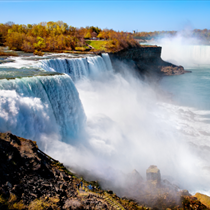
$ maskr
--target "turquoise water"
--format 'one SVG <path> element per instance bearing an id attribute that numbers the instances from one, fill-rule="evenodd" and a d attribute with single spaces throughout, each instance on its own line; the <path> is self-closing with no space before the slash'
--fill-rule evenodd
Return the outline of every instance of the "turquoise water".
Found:
<path id="1" fill-rule="evenodd" d="M 168 91 L 168 92 L 172 93 L 172 98 L 174 103 L 178 105 L 191 107 L 202 110 L 210 110 L 210 65 L 209 68 L 203 68 L 201 67 L 193 69 L 186 69 L 192 71 L 192 73 L 187 73 L 183 75 L 175 76 L 164 77 L 161 81 L 160 84 L 163 89 Z"/>

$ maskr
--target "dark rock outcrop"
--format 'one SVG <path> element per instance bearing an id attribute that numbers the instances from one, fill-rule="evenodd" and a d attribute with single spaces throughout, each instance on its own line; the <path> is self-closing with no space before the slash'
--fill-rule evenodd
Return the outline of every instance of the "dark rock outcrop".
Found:
<path id="1" fill-rule="evenodd" d="M 78 192 L 77 185 L 82 181 L 72 174 L 61 164 L 57 161 L 51 158 L 39 150 L 35 142 L 17 137 L 10 133 L 0 133 L 0 188 L 0 209 L 109 209 L 109 204 L 105 201 L 94 195 L 84 197 Z"/>
<path id="2" fill-rule="evenodd" d="M 168 62 L 163 61 L 161 58 L 161 47 L 155 46 L 152 46 L 148 47 L 144 47 L 132 48 L 109 54 L 114 68 L 117 71 L 121 71 L 121 69 L 122 65 L 119 65 L 119 61 L 129 65 L 129 66 L 133 67 L 136 71 L 142 75 L 145 75 L 150 78 L 154 78 L 158 79 L 165 75 L 178 75 L 183 74 L 188 72 L 190 71 L 185 71 L 183 67 L 181 66 L 177 66 Z"/>
<path id="3" fill-rule="evenodd" d="M 160 170 L 156 167 L 158 166 L 152 165 L 147 169 L 146 173 L 147 181 L 153 185 L 158 186 L 161 184 L 161 179 Z"/>

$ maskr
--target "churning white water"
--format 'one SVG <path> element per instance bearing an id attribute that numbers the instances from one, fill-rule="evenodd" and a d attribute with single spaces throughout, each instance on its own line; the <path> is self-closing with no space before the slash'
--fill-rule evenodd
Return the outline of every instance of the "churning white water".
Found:
<path id="1" fill-rule="evenodd" d="M 78 132 L 84 128 L 85 116 L 82 105 L 80 101 L 78 93 L 70 77 L 66 75 L 56 75 L 54 76 L 47 76 L 27 77 L 19 79 L 18 78 L 9 80 L 4 79 L 0 81 L 0 105 L 1 113 L 0 122 L 1 132 L 10 131 L 19 136 L 36 140 L 42 143 L 39 139 L 46 138 L 55 135 L 55 139 L 68 141 L 68 139 L 75 138 Z"/>
<path id="2" fill-rule="evenodd" d="M 63 72 L 68 75 L 61 75 L 25 78 L 6 81 L 0 79 L 0 105 L 1 109 L 0 120 L 0 131 L 4 132 L 9 130 L 20 136 L 37 140 L 39 145 L 49 154 L 72 168 L 89 175 L 108 180 L 115 186 L 125 186 L 124 177 L 134 169 L 138 170 L 144 178 L 147 167 L 151 165 L 157 165 L 161 172 L 162 176 L 170 177 L 170 181 L 179 185 L 180 188 L 186 188 L 192 191 L 201 191 L 208 192 L 209 188 L 209 146 L 210 128 L 205 114 L 210 114 L 209 110 L 203 111 L 187 106 L 176 105 L 160 101 L 160 95 L 152 85 L 140 80 L 131 73 L 129 66 L 122 66 L 122 74 L 114 73 L 108 54 L 100 56 L 73 59 L 67 58 L 38 61 L 33 64 L 45 70 Z"/>

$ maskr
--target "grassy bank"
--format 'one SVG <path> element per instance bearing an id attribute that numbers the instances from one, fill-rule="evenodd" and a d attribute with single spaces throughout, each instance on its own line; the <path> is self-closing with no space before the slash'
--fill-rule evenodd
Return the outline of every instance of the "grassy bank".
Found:
<path id="1" fill-rule="evenodd" d="M 106 48 L 107 44 L 111 41 L 97 40 L 90 40 L 85 42 L 87 43 L 87 44 L 91 46 L 96 50 L 102 51 L 106 51 L 108 49 Z"/>

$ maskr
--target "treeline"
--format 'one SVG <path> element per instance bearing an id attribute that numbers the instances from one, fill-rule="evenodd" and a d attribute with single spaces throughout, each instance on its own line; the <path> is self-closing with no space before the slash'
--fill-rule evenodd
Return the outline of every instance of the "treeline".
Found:
<path id="1" fill-rule="evenodd" d="M 177 31 L 155 31 L 153 32 L 138 32 L 133 35 L 135 39 L 136 38 L 146 40 L 148 40 L 155 39 L 155 38 L 167 35 L 173 36 L 177 34 Z"/>
<path id="2" fill-rule="evenodd" d="M 160 38 L 166 36 L 173 36 L 177 35 L 178 32 L 176 31 L 155 31 L 153 32 L 138 32 L 134 34 L 134 38 L 140 38 L 138 39 L 148 40 Z M 205 43 L 205 41 L 209 42 L 210 40 L 210 30 L 208 29 L 202 29 L 204 30 L 197 29 L 193 29 L 195 30 L 184 32 L 181 34 L 184 36 L 189 37 L 195 37 L 200 39 L 204 41 Z"/>
<path id="3" fill-rule="evenodd" d="M 83 28 L 84 27 L 78 28 L 70 26 L 62 21 L 53 22 L 51 21 L 49 22 L 42 22 L 38 24 L 29 24 L 25 25 L 21 24 L 14 24 L 13 22 L 9 22 L 5 24 L 0 24 L 0 45 L 4 46 L 8 46 L 12 50 L 21 50 L 27 52 L 35 52 L 47 51 L 49 52 L 66 50 L 71 51 L 77 49 L 83 49 L 88 47 L 85 40 L 89 39 L 93 39 L 108 40 L 106 43 L 106 47 L 107 51 L 118 51 L 126 48 L 138 46 L 140 45 L 134 40 L 131 34 L 123 32 L 117 32 L 113 30 L 104 29 L 104 30 L 94 26 Z"/>

